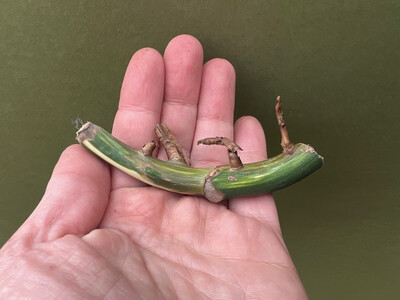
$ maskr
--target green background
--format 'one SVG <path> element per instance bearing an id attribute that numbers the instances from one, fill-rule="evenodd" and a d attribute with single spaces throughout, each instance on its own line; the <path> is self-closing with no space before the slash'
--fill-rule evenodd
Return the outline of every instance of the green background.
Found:
<path id="1" fill-rule="evenodd" d="M 312 144 L 325 159 L 325 166 L 315 174 L 300 183 L 275 194 L 285 240 L 311 299 L 394 299 L 400 297 L 400 192 L 399 172 L 400 28 L 400 1 L 355 0 L 341 1 L 324 0 L 208 1 L 62 1 L 39 0 L 30 1 L 0 1 L 0 246 L 8 239 L 39 202 L 54 165 L 63 149 L 74 141 L 75 133 L 70 121 L 78 116 L 110 129 L 116 108 L 124 72 L 132 54 L 141 47 L 150 46 L 162 52 L 170 39 L 184 32 L 196 36 L 204 45 L 205 59 L 224 57 L 231 61 L 237 71 L 237 98 L 236 117 L 249 114 L 259 117 L 267 134 L 270 155 L 280 152 L 279 133 L 273 114 L 274 99 L 281 94 L 291 136 L 294 140 Z"/>

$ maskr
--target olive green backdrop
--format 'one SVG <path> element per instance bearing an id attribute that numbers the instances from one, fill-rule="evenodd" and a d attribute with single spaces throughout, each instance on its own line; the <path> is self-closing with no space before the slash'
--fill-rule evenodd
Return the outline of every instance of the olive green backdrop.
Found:
<path id="1" fill-rule="evenodd" d="M 294 140 L 312 144 L 325 158 L 326 166 L 306 180 L 275 194 L 285 239 L 311 299 L 394 299 L 400 297 L 400 203 L 399 161 L 400 39 L 400 1 L 354 0 L 341 1 L 281 0 L 249 1 L 61 1 L 39 0 L 31 1 L 11 0 L 0 3 L 0 246 L 8 239 L 39 202 L 54 165 L 63 149 L 74 141 L 75 133 L 70 121 L 78 116 L 110 128 L 116 108 L 124 72 L 132 54 L 141 47 L 150 46 L 162 52 L 170 39 L 181 33 L 190 33 L 203 43 L 206 58 L 223 57 L 231 61 L 237 70 L 237 102 L 236 117 L 248 114 L 258 117 L 266 130 L 270 155 L 280 152 L 279 133 L 273 114 L 274 101 L 277 95 L 282 95 L 290 133 Z"/>

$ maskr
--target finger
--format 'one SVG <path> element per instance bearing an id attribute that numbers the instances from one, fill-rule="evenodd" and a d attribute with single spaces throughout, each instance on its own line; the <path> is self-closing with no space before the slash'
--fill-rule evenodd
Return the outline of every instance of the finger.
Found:
<path id="1" fill-rule="evenodd" d="M 101 220 L 108 204 L 110 189 L 110 176 L 109 167 L 103 162 L 91 154 L 79 145 L 72 145 L 63 152 L 55 167 L 43 197 L 36 209 L 18 231 L 16 235 L 22 235 L 26 237 L 31 241 L 46 241 L 53 240 L 68 234 L 82 235 L 86 234 L 97 227 Z"/>
<path id="2" fill-rule="evenodd" d="M 180 35 L 171 40 L 166 49 L 164 54 L 165 74 L 165 91 L 162 112 L 161 122 L 167 124 L 172 133 L 176 136 L 184 152 L 189 153 L 192 143 L 196 121 L 197 109 L 200 88 L 203 63 L 203 50 L 199 41 L 190 35 Z M 165 153 L 161 152 L 160 158 L 165 158 Z"/>
<path id="3" fill-rule="evenodd" d="M 223 147 L 217 146 L 198 146 L 196 141 L 208 137 L 222 136 L 233 139 L 233 119 L 234 103 L 235 81 L 235 72 L 233 66 L 227 61 L 223 59 L 213 59 L 205 64 L 203 68 L 202 83 L 200 94 L 198 109 L 198 114 L 191 155 L 192 164 L 198 167 L 209 166 L 228 162 L 227 150 Z"/>
<path id="4" fill-rule="evenodd" d="M 239 153 L 243 163 L 248 163 L 260 161 L 267 159 L 267 152 L 264 132 L 262 127 L 258 120 L 252 117 L 243 117 L 236 121 L 235 128 L 235 142 L 243 148 L 243 152 Z M 272 194 L 259 196 L 233 199 L 229 201 L 229 209 L 239 214 L 255 218 L 265 223 L 269 223 L 275 228 L 279 228 L 279 223 L 278 216 L 274 200 Z"/>
<path id="5" fill-rule="evenodd" d="M 123 81 L 118 110 L 114 122 L 112 134 L 125 143 L 136 149 L 140 149 L 145 143 L 154 139 L 154 127 L 160 121 L 161 107 L 163 98 L 164 86 L 164 65 L 162 57 L 156 50 L 149 48 L 145 48 L 136 52 L 133 56 L 129 64 Z M 112 189 L 128 186 L 140 186 L 144 184 L 113 168 L 112 185 Z"/>

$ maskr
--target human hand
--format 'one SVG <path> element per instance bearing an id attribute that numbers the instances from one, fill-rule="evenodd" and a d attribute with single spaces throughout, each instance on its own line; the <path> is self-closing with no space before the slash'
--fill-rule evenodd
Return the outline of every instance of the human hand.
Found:
<path id="1" fill-rule="evenodd" d="M 33 213 L 0 251 L 0 298 L 21 297 L 36 298 L 87 299 L 96 298 L 119 299 L 144 298 L 148 299 L 171 298 L 196 299 L 206 298 L 231 299 L 251 298 L 266 299 L 307 299 L 306 294 L 282 238 L 274 200 L 271 195 L 230 200 L 224 205 L 210 203 L 203 198 L 176 194 L 147 186 L 107 165 L 78 145 L 72 145 L 65 150 L 55 168 L 43 198 Z M 168 44 L 163 57 L 154 49 L 144 48 L 135 53 L 127 69 L 122 88 L 118 111 L 113 125 L 113 135 L 136 149 L 154 138 L 153 129 L 158 122 L 166 123 L 190 157 L 193 166 L 200 167 L 220 165 L 228 162 L 225 148 L 196 146 L 196 140 L 211 136 L 224 136 L 235 140 L 244 150 L 240 155 L 244 163 L 266 159 L 265 137 L 261 126 L 253 117 L 242 117 L 233 125 L 235 73 L 230 63 L 222 59 L 214 59 L 203 65 L 202 47 L 196 39 L 186 34 L 175 38 Z M 159 158 L 165 159 L 165 153 L 160 151 Z"/>

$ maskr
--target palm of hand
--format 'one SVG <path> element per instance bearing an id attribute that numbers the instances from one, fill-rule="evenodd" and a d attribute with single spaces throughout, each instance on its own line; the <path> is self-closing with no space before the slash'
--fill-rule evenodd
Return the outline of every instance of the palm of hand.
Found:
<path id="1" fill-rule="evenodd" d="M 307 298 L 283 241 L 273 200 L 270 195 L 229 201 L 229 207 L 210 203 L 199 197 L 184 196 L 144 186 L 116 170 L 109 171 L 108 167 L 75 144 L 65 151 L 55 169 L 43 199 L 37 209 L 1 251 L 0 260 L 0 295 L 26 295 L 41 298 L 45 295 L 64 298 L 109 298 L 113 299 L 136 298 L 183 298 L 187 299 L 208 298 Z M 201 68 L 202 53 L 200 44 L 191 36 L 180 36 L 171 41 L 164 56 L 166 68 L 164 97 L 164 83 L 160 89 L 153 88 L 165 80 L 155 50 L 143 49 L 135 54 L 128 68 L 121 94 L 120 106 L 114 125 L 114 134 L 137 148 L 152 137 L 152 126 L 160 120 L 169 125 L 188 153 L 196 138 L 217 135 L 234 136 L 239 145 L 248 147 L 242 155 L 244 162 L 264 159 L 266 154 L 264 135 L 258 122 L 252 118 L 241 118 L 235 125 L 235 134 L 231 121 L 233 114 L 234 72 L 227 61 L 213 60 Z M 220 149 L 209 152 L 192 147 L 191 154 L 192 163 L 199 166 L 226 163 L 225 150 Z M 173 111 L 179 110 L 180 121 L 175 119 Z M 195 109 L 192 122 L 186 117 Z M 142 71 L 142 79 L 134 76 Z M 165 103 L 156 100 L 161 95 Z M 184 89 L 180 82 L 184 76 Z M 181 58 L 185 51 L 191 53 Z M 144 82 L 149 88 L 143 87 Z"/>

